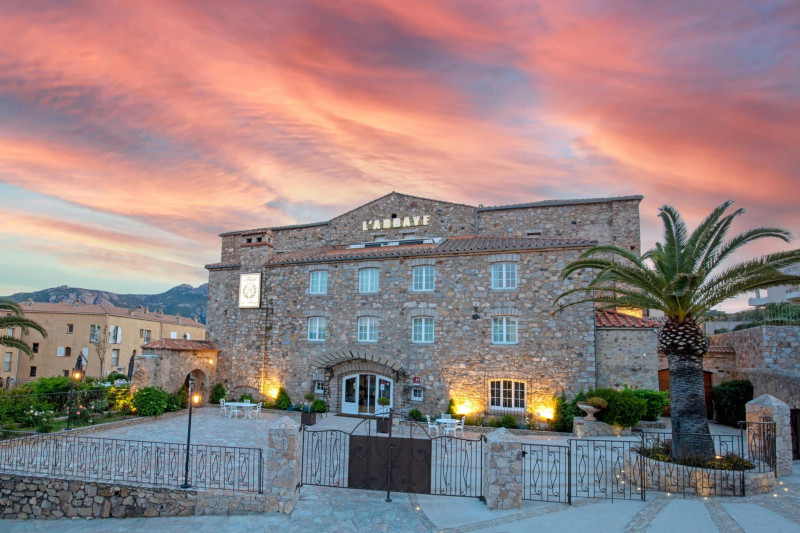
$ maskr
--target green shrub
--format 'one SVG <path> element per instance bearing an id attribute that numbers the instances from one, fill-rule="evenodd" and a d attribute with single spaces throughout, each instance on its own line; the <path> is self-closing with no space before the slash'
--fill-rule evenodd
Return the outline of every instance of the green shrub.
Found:
<path id="1" fill-rule="evenodd" d="M 123 380 L 128 381 L 128 376 L 125 374 L 117 372 L 113 372 L 106 377 L 105 381 L 112 383 L 116 380 Z"/>
<path id="2" fill-rule="evenodd" d="M 112 386 L 108 388 L 107 398 L 109 405 L 112 410 L 120 410 L 125 403 L 130 403 L 130 389 L 127 387 L 116 387 Z"/>
<path id="3" fill-rule="evenodd" d="M 517 428 L 518 423 L 517 418 L 513 415 L 508 414 L 503 416 L 500 423 L 502 427 L 511 429 L 512 428 Z"/>
<path id="4" fill-rule="evenodd" d="M 617 391 L 616 395 L 612 400 L 608 401 L 608 408 L 602 411 L 603 419 L 606 423 L 617 426 L 626 427 L 631 427 L 637 424 L 645 413 L 647 406 L 647 402 L 636 396 L 632 390 Z"/>
<path id="5" fill-rule="evenodd" d="M 90 407 L 87 405 L 82 403 L 76 402 L 73 407 L 72 414 L 72 422 L 88 422 L 90 418 L 91 412 Z"/>
<path id="6" fill-rule="evenodd" d="M 188 390 L 186 386 L 187 385 L 183 385 L 176 393 L 179 398 L 180 409 L 184 409 L 188 408 L 189 401 L 188 394 Z"/>
<path id="7" fill-rule="evenodd" d="M 738 422 L 746 419 L 746 413 L 745 404 L 753 399 L 754 391 L 752 383 L 747 380 L 735 380 L 720 384 L 712 389 L 712 399 L 718 423 L 738 427 Z"/>
<path id="8" fill-rule="evenodd" d="M 28 415 L 30 410 L 37 411 L 43 411 L 51 409 L 50 403 L 41 400 L 42 397 L 30 395 L 30 391 L 22 387 L 17 387 L 0 393 L 0 420 L 4 421 L 12 421 L 17 424 L 25 425 L 29 425 Z"/>
<path id="9" fill-rule="evenodd" d="M 168 395 L 167 400 L 165 411 L 168 412 L 175 412 L 181 409 L 181 402 L 182 400 L 181 395 L 177 393 L 173 393 Z"/>
<path id="10" fill-rule="evenodd" d="M 52 432 L 55 428 L 55 416 L 54 412 L 50 410 L 38 412 L 34 425 L 35 431 L 39 433 L 47 433 Z"/>
<path id="11" fill-rule="evenodd" d="M 162 414 L 166 409 L 169 395 L 164 391 L 157 387 L 145 387 L 138 390 L 134 395 L 132 401 L 132 405 L 139 416 L 153 416 Z"/>
<path id="12" fill-rule="evenodd" d="M 323 413 L 327 411 L 327 407 L 326 402 L 322 399 L 315 399 L 311 404 L 311 411 L 315 413 Z"/>
<path id="13" fill-rule="evenodd" d="M 109 402 L 103 399 L 99 399 L 91 402 L 90 407 L 93 412 L 97 413 L 101 413 L 107 410 L 109 406 Z"/>
<path id="14" fill-rule="evenodd" d="M 239 402 L 243 402 L 246 400 L 250 400 L 250 402 L 253 402 L 254 400 L 253 395 L 249 393 L 247 393 L 241 395 L 238 400 Z"/>
<path id="15" fill-rule="evenodd" d="M 483 421 L 481 417 L 475 416 L 477 417 L 466 417 L 465 420 L 465 425 L 472 426 L 481 426 L 483 425 Z"/>
<path id="16" fill-rule="evenodd" d="M 457 415 L 456 411 L 455 400 L 451 398 L 449 401 L 447 410 L 444 412 L 453 416 Z"/>
<path id="17" fill-rule="evenodd" d="M 502 425 L 501 420 L 495 417 L 491 417 L 488 423 L 489 427 L 492 427 L 497 428 L 502 427 Z"/>
<path id="18" fill-rule="evenodd" d="M 412 420 L 417 421 L 421 421 L 423 417 L 422 412 L 418 409 L 411 409 L 408 413 L 408 417 Z"/>
<path id="19" fill-rule="evenodd" d="M 645 389 L 633 390 L 634 395 L 646 402 L 646 408 L 642 419 L 648 421 L 657 421 L 669 403 L 668 392 Z"/>
<path id="20" fill-rule="evenodd" d="M 210 397 L 210 404 L 219 404 L 221 399 L 226 398 L 226 391 L 224 385 L 221 383 L 216 383 L 212 390 Z"/>
<path id="21" fill-rule="evenodd" d="M 585 402 L 587 398 L 586 394 L 581 391 L 569 402 L 567 402 L 565 393 L 555 397 L 555 404 L 553 418 L 549 420 L 549 426 L 552 431 L 567 432 L 572 432 L 573 428 L 573 421 L 575 416 L 583 416 L 586 414 L 577 407 L 577 403 L 581 402 Z"/>
<path id="22" fill-rule="evenodd" d="M 281 410 L 287 410 L 292 404 L 291 400 L 288 393 L 284 387 L 280 387 L 276 399 L 275 404 L 275 408 Z M 243 395 L 243 397 L 247 395 Z"/>

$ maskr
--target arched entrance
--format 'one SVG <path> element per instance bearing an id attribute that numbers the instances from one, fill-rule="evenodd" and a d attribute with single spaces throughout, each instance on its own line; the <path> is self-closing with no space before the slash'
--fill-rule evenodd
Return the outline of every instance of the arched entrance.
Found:
<path id="1" fill-rule="evenodd" d="M 388 398 L 390 402 L 387 408 L 392 408 L 394 397 L 394 380 L 383 375 L 370 373 L 358 373 L 343 376 L 341 384 L 342 395 L 341 412 L 347 414 L 373 414 L 382 412 L 384 408 L 377 402 L 380 397 Z"/>
<path id="2" fill-rule="evenodd" d="M 206 374 L 201 370 L 195 369 L 185 376 L 184 385 L 187 391 L 189 387 L 189 376 L 193 375 L 195 380 L 194 389 L 194 394 L 200 395 L 198 403 L 202 404 L 208 402 L 208 380 Z"/>

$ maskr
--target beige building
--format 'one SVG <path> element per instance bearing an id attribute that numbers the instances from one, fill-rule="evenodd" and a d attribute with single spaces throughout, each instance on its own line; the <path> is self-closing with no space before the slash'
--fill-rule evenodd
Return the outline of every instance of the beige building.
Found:
<path id="1" fill-rule="evenodd" d="M 141 354 L 141 346 L 149 342 L 161 339 L 205 339 L 205 326 L 198 321 L 178 315 L 169 315 L 143 308 L 129 309 L 105 305 L 95 305 L 60 303 L 42 303 L 29 301 L 21 304 L 25 316 L 42 325 L 49 334 L 45 339 L 35 330 L 23 335 L 19 328 L 7 333 L 23 340 L 33 349 L 34 355 L 32 359 L 16 349 L 0 346 L 0 385 L 5 387 L 43 377 L 67 375 L 76 365 L 80 355 L 88 363 L 85 367 L 88 376 L 100 377 L 100 360 L 97 347 L 102 335 L 107 341 L 103 374 L 116 371 L 127 374 L 131 356 Z"/>

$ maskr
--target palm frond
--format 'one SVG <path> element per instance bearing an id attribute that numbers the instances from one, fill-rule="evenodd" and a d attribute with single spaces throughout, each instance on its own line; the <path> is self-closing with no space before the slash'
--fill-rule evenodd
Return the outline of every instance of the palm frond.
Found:
<path id="1" fill-rule="evenodd" d="M 12 314 L 16 316 L 21 316 L 23 313 L 21 308 L 18 303 L 6 298 L 0 298 L 0 311 L 11 311 Z"/>
<path id="2" fill-rule="evenodd" d="M 711 253 L 706 254 L 701 267 L 710 272 L 730 255 L 744 245 L 756 240 L 763 238 L 776 238 L 785 242 L 791 242 L 791 233 L 780 228 L 770 227 L 759 227 L 744 232 L 734 237 L 726 243 L 722 245 Z"/>
<path id="3" fill-rule="evenodd" d="M 40 333 L 43 337 L 47 337 L 47 332 L 41 325 L 34 321 L 17 315 L 8 315 L 0 318 L 0 329 L 7 329 L 19 327 L 26 334 L 32 329 Z"/>
<path id="4" fill-rule="evenodd" d="M 30 347 L 23 341 L 14 337 L 6 335 L 0 335 L 0 346 L 5 346 L 10 348 L 14 348 L 18 349 L 29 356 L 31 358 L 33 358 L 33 353 Z"/>

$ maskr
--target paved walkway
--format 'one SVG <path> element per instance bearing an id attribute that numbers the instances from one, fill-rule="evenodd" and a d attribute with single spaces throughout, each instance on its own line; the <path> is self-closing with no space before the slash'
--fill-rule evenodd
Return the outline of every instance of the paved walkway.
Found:
<path id="1" fill-rule="evenodd" d="M 477 499 L 419 495 L 393 494 L 391 504 L 384 501 L 385 493 L 317 487 L 302 487 L 300 503 L 292 515 L 203 516 L 180 518 L 159 518 L 26 521 L 12 520 L 0 521 L 0 532 L 100 532 L 113 531 L 136 532 L 143 531 L 164 533 L 192 531 L 259 532 L 404 532 L 513 532 L 556 531 L 560 533 L 614 532 L 685 533 L 800 533 L 800 460 L 794 463 L 795 474 L 781 479 L 782 484 L 776 493 L 736 498 L 691 498 L 669 497 L 660 493 L 649 493 L 646 502 L 578 499 L 570 506 L 563 504 L 524 502 L 523 509 L 508 511 L 490 511 Z"/>

